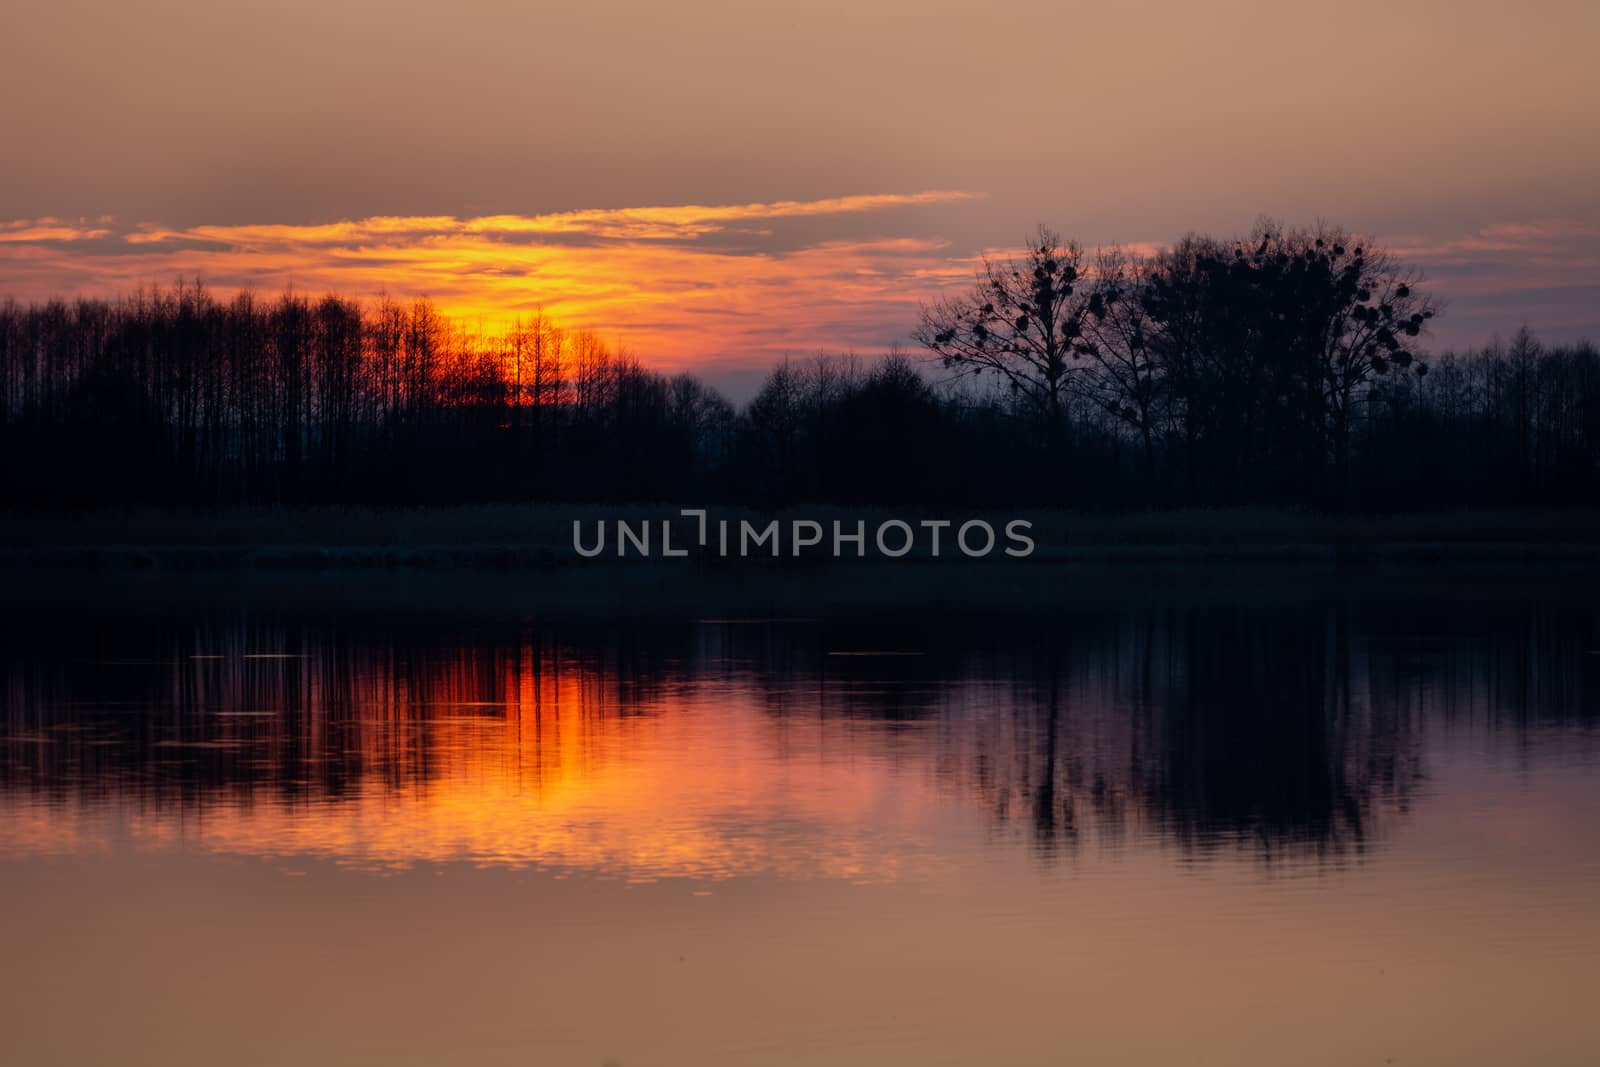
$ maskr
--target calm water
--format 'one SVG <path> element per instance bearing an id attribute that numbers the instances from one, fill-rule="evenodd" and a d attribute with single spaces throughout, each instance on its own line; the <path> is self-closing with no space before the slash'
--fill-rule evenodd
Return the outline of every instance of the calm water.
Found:
<path id="1" fill-rule="evenodd" d="M 1593 1064 L 1600 1058 L 1600 607 L 1578 587 L 1408 595 L 1380 582 L 1370 591 L 1077 594 L 1027 608 L 753 608 L 752 602 L 540 608 L 536 592 L 497 595 L 491 608 L 397 592 L 366 608 L 326 584 L 299 597 L 234 596 L 223 586 L 175 605 L 137 594 L 18 604 L 4 623 L 0 666 L 0 1062 L 31 1064 L 1362 1064 Z"/>

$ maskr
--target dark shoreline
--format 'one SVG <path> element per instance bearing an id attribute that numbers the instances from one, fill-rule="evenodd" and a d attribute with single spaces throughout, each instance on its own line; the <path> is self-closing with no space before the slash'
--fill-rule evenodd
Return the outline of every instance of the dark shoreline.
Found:
<path id="1" fill-rule="evenodd" d="M 1040 546 L 1026 559 L 966 559 L 948 554 L 933 559 L 926 552 L 892 560 L 871 552 L 862 558 L 708 557 L 673 560 L 606 555 L 588 560 L 577 555 L 569 545 L 527 544 L 314 545 L 310 544 L 109 544 L 0 548 L 0 571 L 118 570 L 195 572 L 239 570 L 309 570 L 314 571 L 463 569 L 594 572 L 609 571 L 787 573 L 822 572 L 841 577 L 856 569 L 904 568 L 1007 569 L 1050 571 L 1138 566 L 1283 565 L 1314 569 L 1377 565 L 1456 564 L 1562 564 L 1600 571 L 1600 544 L 1589 542 L 1428 541 L 1359 543 L 1197 543 Z"/>
<path id="2" fill-rule="evenodd" d="M 1581 606 L 1600 602 L 1600 562 L 1501 559 L 1497 561 L 1317 562 L 1257 559 L 1018 565 L 971 562 L 859 562 L 828 567 L 717 567 L 648 563 L 512 568 L 476 566 L 352 567 L 29 567 L 0 571 L 0 599 L 13 619 L 72 623 L 87 618 L 202 618 L 244 610 L 254 617 L 358 619 L 390 625 L 450 618 L 471 626 L 484 621 L 585 620 L 609 625 L 627 620 L 753 622 L 877 618 L 920 627 L 979 626 L 989 617 L 1070 615 L 1081 610 L 1166 609 L 1179 604 L 1228 605 L 1317 604 L 1383 611 L 1419 604 L 1448 616 L 1516 603 Z"/>
<path id="3" fill-rule="evenodd" d="M 837 574 L 877 568 L 1042 570 L 1159 565 L 1280 564 L 1303 568 L 1431 564 L 1563 564 L 1600 567 L 1600 511 L 1534 512 L 1504 511 L 1371 516 L 1334 516 L 1263 510 L 1203 510 L 1109 514 L 1048 511 L 918 513 L 912 510 L 855 509 L 833 506 L 770 513 L 710 507 L 711 521 L 788 524 L 799 519 L 868 529 L 864 557 L 847 545 L 845 558 L 833 559 L 826 543 L 794 556 L 786 531 L 777 558 L 758 546 L 747 558 L 695 547 L 687 559 L 654 556 L 616 555 L 614 537 L 600 557 L 584 558 L 573 548 L 572 523 L 652 525 L 669 519 L 684 542 L 696 521 L 672 505 L 617 506 L 572 504 L 376 510 L 344 509 L 101 512 L 70 515 L 0 514 L 0 570 L 293 570 L 472 569 L 553 571 L 644 570 L 663 572 L 811 572 Z M 897 560 L 878 553 L 871 531 L 890 518 L 914 524 L 923 518 L 984 519 L 1000 531 L 1011 519 L 1027 519 L 1036 548 L 1026 559 L 1006 557 L 1004 535 L 988 558 L 966 559 L 946 532 L 942 553 L 932 559 L 926 535 L 919 535 L 910 554 Z"/>

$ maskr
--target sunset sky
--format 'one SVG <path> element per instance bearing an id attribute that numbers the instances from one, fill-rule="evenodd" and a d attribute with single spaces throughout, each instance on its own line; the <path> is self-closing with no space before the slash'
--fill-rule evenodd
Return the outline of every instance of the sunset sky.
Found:
<path id="1" fill-rule="evenodd" d="M 661 366 L 695 366 L 731 382 L 785 354 L 906 342 L 920 300 L 966 280 L 983 252 L 1015 246 L 1041 221 L 1085 243 L 1160 246 L 1193 229 L 1233 235 L 1266 214 L 1296 225 L 1325 219 L 1377 237 L 1426 273 L 1449 304 L 1432 345 L 1475 344 L 1528 323 L 1549 338 L 1600 337 L 1600 6 L 1577 2 L 1086 4 L 1065 0 L 995 6 L 902 0 L 774 5 L 740 2 L 542 4 L 465 0 L 446 5 L 389 0 L 296 0 L 236 7 L 189 1 L 64 0 L 8 12 L 0 121 L 0 296 L 111 295 L 196 275 L 218 288 L 434 296 L 447 310 L 494 325 L 541 306 L 566 325 L 595 327 Z"/>

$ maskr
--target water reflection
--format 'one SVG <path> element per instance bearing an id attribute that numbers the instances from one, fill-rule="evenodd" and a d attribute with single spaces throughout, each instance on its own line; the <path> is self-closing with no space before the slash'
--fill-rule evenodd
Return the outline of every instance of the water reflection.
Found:
<path id="1" fill-rule="evenodd" d="M 167 618 L 140 627 L 90 620 L 13 619 L 6 625 L 0 709 L 0 852 L 27 855 L 135 847 L 274 857 L 312 856 L 379 871 L 447 861 L 601 874 L 636 881 L 764 875 L 873 882 L 936 875 L 987 850 L 1025 847 L 1046 866 L 1138 846 L 1170 849 L 1189 862 L 1224 855 L 1345 863 L 1379 846 L 1415 803 L 1451 804 L 1428 789 L 1432 754 L 1449 737 L 1532 762 L 1553 730 L 1561 759 L 1588 759 L 1600 700 L 1597 612 L 1584 604 L 1508 603 L 1472 613 L 1341 603 L 1251 605 L 1155 602 L 1019 614 L 821 619 L 712 618 L 666 622 L 322 620 L 292 611 Z"/>

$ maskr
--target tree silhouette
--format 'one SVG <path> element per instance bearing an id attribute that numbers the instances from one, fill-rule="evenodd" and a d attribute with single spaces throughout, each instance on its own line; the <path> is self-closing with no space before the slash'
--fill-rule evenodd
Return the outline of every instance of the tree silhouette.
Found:
<path id="1" fill-rule="evenodd" d="M 1036 413 L 1056 425 L 1065 412 L 1069 367 L 1081 335 L 1087 302 L 1078 291 L 1082 249 L 1041 226 L 1020 260 L 985 261 L 976 290 L 966 297 L 947 299 L 925 307 L 913 339 L 937 355 L 956 377 L 978 377 L 987 372 L 997 375 Z"/>
<path id="2" fill-rule="evenodd" d="M 1231 243 L 1192 237 L 1158 258 L 1145 274 L 1139 296 L 1145 326 L 1128 341 L 1148 349 L 1164 368 L 1166 388 L 1174 395 L 1188 460 L 1210 472 L 1213 487 L 1225 484 L 1247 493 L 1297 483 L 1313 487 L 1315 498 L 1330 502 L 1345 493 L 1354 405 L 1376 397 L 1366 389 L 1375 377 L 1394 371 L 1427 372 L 1416 358 L 1415 342 L 1437 310 L 1435 302 L 1417 289 L 1419 280 L 1387 254 L 1337 230 L 1285 231 L 1263 223 L 1247 242 Z M 1276 456 L 1275 467 L 1261 461 Z"/>
<path id="3" fill-rule="evenodd" d="M 1125 425 L 1138 437 L 1148 472 L 1155 473 L 1157 446 L 1170 418 L 1168 373 L 1158 348 L 1152 344 L 1153 327 L 1143 294 L 1147 291 L 1152 267 L 1149 261 L 1129 256 L 1114 247 L 1097 256 L 1094 287 L 1086 304 L 1076 353 L 1086 358 L 1090 371 L 1080 376 L 1077 385 L 1081 394 L 1110 419 Z"/>
<path id="4" fill-rule="evenodd" d="M 431 504 L 507 500 L 681 501 L 775 506 L 806 502 L 984 508 L 1262 505 L 1347 510 L 1584 506 L 1600 498 L 1600 356 L 1590 344 L 1547 344 L 1524 330 L 1507 344 L 1418 358 L 1436 304 L 1413 273 L 1371 242 L 1328 227 L 1295 231 L 1264 223 L 1243 242 L 1193 235 L 1155 256 L 1103 250 L 1088 267 L 1079 248 L 1042 229 L 1018 262 L 987 263 L 975 292 L 926 308 L 916 336 L 951 373 L 929 382 L 909 359 L 826 356 L 780 363 L 742 412 L 693 375 L 662 376 L 588 330 L 562 330 L 541 314 L 501 334 L 476 333 L 426 302 L 240 294 L 224 301 L 194 282 L 111 301 L 0 302 L 0 492 L 11 510 L 105 505 Z"/>

